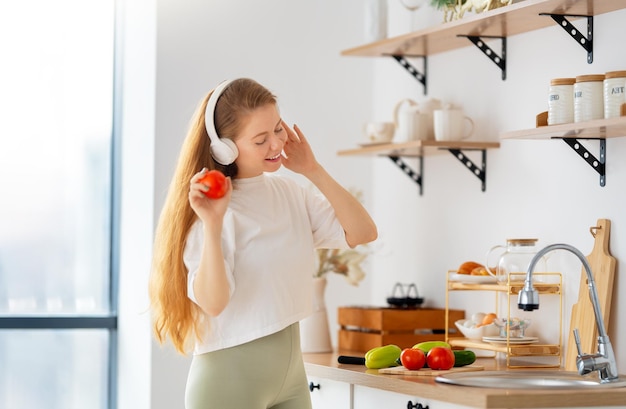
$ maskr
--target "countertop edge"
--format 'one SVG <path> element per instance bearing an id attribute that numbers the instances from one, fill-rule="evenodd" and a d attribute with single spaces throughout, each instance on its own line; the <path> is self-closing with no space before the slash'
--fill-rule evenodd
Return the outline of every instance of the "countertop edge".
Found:
<path id="1" fill-rule="evenodd" d="M 407 395 L 449 403 L 487 409 L 494 408 L 550 408 L 595 407 L 601 406 L 614 407 L 624 407 L 626 400 L 626 388 L 596 390 L 528 390 L 476 388 L 439 384 L 435 381 L 434 377 L 393 375 L 379 374 L 377 370 L 370 370 L 361 365 L 353 365 L 339 364 L 336 357 L 340 354 L 334 353 L 321 353 L 303 354 L 305 369 L 308 375 Z M 493 366 L 493 358 L 479 358 L 480 364 L 487 363 L 486 367 Z M 352 353 L 351 355 L 358 356 L 364 354 Z M 351 353 L 342 353 L 347 356 Z M 462 393 L 458 392 L 462 387 Z"/>

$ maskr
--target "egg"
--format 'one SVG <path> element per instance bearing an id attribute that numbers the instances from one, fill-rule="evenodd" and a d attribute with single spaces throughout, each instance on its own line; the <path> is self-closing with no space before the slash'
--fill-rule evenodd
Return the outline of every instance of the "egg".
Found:
<path id="1" fill-rule="evenodd" d="M 471 322 L 472 321 L 476 323 L 482 323 L 486 314 L 481 312 L 476 313 L 472 314 L 471 318 Z"/>

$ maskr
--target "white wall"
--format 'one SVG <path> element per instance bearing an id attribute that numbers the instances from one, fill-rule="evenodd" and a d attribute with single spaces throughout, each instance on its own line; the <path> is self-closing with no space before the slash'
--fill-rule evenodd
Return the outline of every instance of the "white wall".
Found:
<path id="1" fill-rule="evenodd" d="M 373 263 L 372 303 L 383 303 L 393 281 L 415 282 L 430 306 L 443 307 L 445 302 L 445 273 L 467 260 L 485 261 L 485 254 L 490 247 L 516 237 L 539 237 L 541 247 L 558 242 L 570 243 L 588 255 L 594 244 L 588 229 L 600 218 L 611 219 L 612 225 L 610 251 L 619 260 L 626 259 L 626 215 L 624 211 L 626 175 L 626 138 L 607 139 L 606 187 L 600 187 L 598 174 L 562 141 L 503 140 L 500 149 L 488 151 L 487 191 L 483 193 L 478 180 L 449 153 L 426 157 L 424 165 L 424 195 L 418 196 L 415 184 L 387 159 L 373 159 L 374 214 L 384 246 L 392 250 L 392 254 L 378 256 Z M 626 33 L 626 10 L 594 17 L 594 62 L 590 66 L 586 61 L 586 52 L 557 25 L 507 38 L 507 80 L 502 82 L 499 69 L 468 41 L 468 47 L 432 56 L 428 60 L 428 96 L 424 96 L 421 86 L 393 60 L 376 60 L 374 97 L 376 114 L 390 114 L 396 101 L 409 97 L 421 102 L 430 97 L 460 105 L 476 123 L 473 140 L 498 141 L 500 132 L 534 128 L 536 114 L 547 109 L 547 92 L 550 79 L 626 69 L 626 54 L 619 52 L 619 41 Z M 554 252 L 549 259 L 549 268 L 564 273 L 565 287 L 564 329 L 568 337 L 571 304 L 577 300 L 581 265 L 570 253 Z M 615 347 L 626 342 L 626 326 L 624 322 L 626 280 L 619 278 L 619 270 L 616 275 L 609 334 Z M 463 309 L 469 313 L 493 310 L 493 299 L 455 293 L 450 306 Z M 393 1 L 390 5 L 390 26 L 396 35 L 408 31 L 406 15 Z M 544 304 L 539 311 L 532 313 L 531 333 L 559 311 Z M 431 10 L 420 17 L 418 29 L 441 22 L 441 13 Z M 621 368 L 626 367 L 626 353 L 616 347 Z M 598 142 L 588 142 L 587 146 L 598 157 Z M 488 42 L 496 52 L 500 53 L 500 41 Z M 577 22 L 576 26 L 584 31 L 584 26 Z"/>
<path id="2" fill-rule="evenodd" d="M 154 221 L 160 208 L 190 116 L 198 101 L 219 81 L 234 76 L 251 76 L 266 85 L 278 95 L 285 118 L 300 125 L 310 139 L 319 160 L 347 187 L 361 189 L 381 232 L 376 254 L 369 259 L 366 280 L 358 287 L 351 287 L 339 277 L 331 277 L 327 299 L 334 336 L 337 305 L 383 304 L 395 282 L 415 282 L 430 306 L 443 307 L 445 272 L 472 258 L 480 261 L 488 248 L 510 237 L 539 237 L 542 244 L 567 241 L 589 254 L 593 241 L 587 230 L 601 217 L 612 220 L 611 251 L 618 259 L 626 257 L 623 207 L 626 170 L 621 159 L 626 149 L 626 138 L 607 140 L 607 187 L 599 188 L 597 175 L 561 141 L 503 141 L 500 149 L 488 151 L 487 192 L 481 192 L 479 181 L 448 153 L 425 158 L 424 195 L 419 197 L 416 185 L 386 158 L 338 158 L 335 151 L 355 146 L 362 139 L 362 124 L 371 119 L 390 119 L 395 102 L 407 96 L 423 102 L 422 87 L 393 60 L 340 56 L 341 50 L 363 43 L 363 2 L 359 0 L 301 2 L 285 0 L 259 2 L 215 0 L 157 0 L 156 86 L 154 168 Z M 587 65 L 585 52 L 557 26 L 508 38 L 507 80 L 502 82 L 498 69 L 473 46 L 429 57 L 429 96 L 460 104 L 477 123 L 476 139 L 497 141 L 499 132 L 533 127 L 535 114 L 547 109 L 545 99 L 550 78 L 625 69 L 626 57 L 614 39 L 624 38 L 626 10 L 595 18 L 595 63 Z M 188 360 L 170 350 L 154 346 L 151 357 L 151 409 L 181 407 Z M 390 1 L 390 35 L 440 23 L 440 14 L 426 7 L 412 17 L 394 1 Z M 567 311 L 576 297 L 580 267 L 572 257 L 556 254 L 550 260 L 565 274 Z M 626 327 L 621 324 L 625 302 L 619 296 L 626 283 L 616 277 L 610 334 L 615 346 L 626 341 Z M 451 305 L 471 312 L 492 308 L 490 304 L 476 297 L 459 295 Z M 620 367 L 626 367 L 626 355 L 617 350 Z M 536 316 L 552 315 L 551 309 L 543 306 Z"/>

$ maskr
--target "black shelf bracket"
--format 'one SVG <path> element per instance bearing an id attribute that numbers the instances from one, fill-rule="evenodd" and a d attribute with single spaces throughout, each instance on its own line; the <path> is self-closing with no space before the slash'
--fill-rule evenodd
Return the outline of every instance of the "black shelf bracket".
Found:
<path id="1" fill-rule="evenodd" d="M 482 36 L 462 35 L 458 35 L 458 37 L 465 37 L 471 41 L 475 45 L 489 58 L 499 67 L 502 73 L 502 80 L 506 80 L 506 37 L 494 36 Z M 483 38 L 501 39 L 501 55 L 497 55 L 484 41 Z"/>
<path id="2" fill-rule="evenodd" d="M 411 56 L 395 55 L 391 56 L 403 67 L 419 82 L 423 85 L 424 95 L 427 95 L 427 56 Z M 404 57 L 414 57 L 423 59 L 423 73 L 421 73 Z"/>
<path id="3" fill-rule="evenodd" d="M 606 161 L 606 139 L 598 139 L 600 143 L 599 152 L 599 158 L 597 158 L 584 147 L 577 138 L 563 138 L 563 140 L 591 166 L 595 170 L 600 174 L 600 186 L 604 187 L 606 183 L 606 171 L 605 167 Z"/>
<path id="4" fill-rule="evenodd" d="M 564 14 L 540 13 L 543 16 L 548 15 L 585 49 L 587 52 L 587 61 L 590 65 L 593 61 L 593 16 Z M 567 18 L 568 17 L 587 18 L 587 36 L 581 33 Z"/>
<path id="5" fill-rule="evenodd" d="M 459 160 L 463 164 L 469 169 L 471 173 L 475 175 L 482 183 L 481 188 L 482 192 L 486 191 L 486 149 L 479 149 L 482 153 L 482 160 L 481 167 L 477 166 L 470 158 L 465 155 L 461 149 L 448 148 L 447 150 Z"/>
<path id="6" fill-rule="evenodd" d="M 418 157 L 419 163 L 419 174 L 410 167 L 398 156 L 388 156 L 395 164 L 419 186 L 419 191 L 420 197 L 423 193 L 422 179 L 423 169 L 423 157 L 421 156 Z"/>

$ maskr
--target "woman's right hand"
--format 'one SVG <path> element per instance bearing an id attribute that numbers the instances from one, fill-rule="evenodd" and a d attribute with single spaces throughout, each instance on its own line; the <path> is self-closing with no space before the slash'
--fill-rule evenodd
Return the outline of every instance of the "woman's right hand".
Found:
<path id="1" fill-rule="evenodd" d="M 198 182 L 209 170 L 205 168 L 193 176 L 190 181 L 189 200 L 190 205 L 199 218 L 206 223 L 219 223 L 220 226 L 229 203 L 232 191 L 232 182 L 230 177 L 226 177 L 226 193 L 223 197 L 216 199 L 210 199 L 203 193 L 209 190 L 208 186 Z"/>

